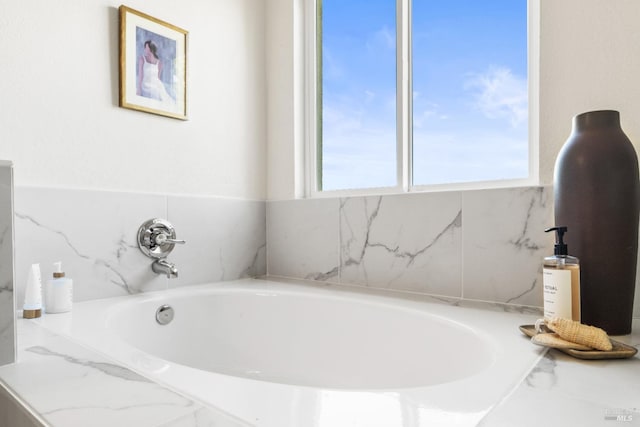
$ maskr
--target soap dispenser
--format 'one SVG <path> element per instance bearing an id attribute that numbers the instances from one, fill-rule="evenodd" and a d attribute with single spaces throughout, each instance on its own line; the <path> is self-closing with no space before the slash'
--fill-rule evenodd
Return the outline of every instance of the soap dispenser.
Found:
<path id="1" fill-rule="evenodd" d="M 554 256 L 544 257 L 543 273 L 544 318 L 558 317 L 580 321 L 580 270 L 578 258 L 568 255 L 568 248 L 564 241 L 564 235 L 568 230 L 566 226 L 557 226 L 545 230 L 545 232 L 556 231 L 556 243 L 554 247 Z"/>
<path id="2" fill-rule="evenodd" d="M 71 311 L 73 298 L 73 284 L 72 279 L 65 277 L 65 274 L 62 270 L 61 261 L 53 263 L 54 269 L 53 274 L 53 278 L 48 280 L 45 291 L 45 309 L 46 313 L 62 313 Z"/>

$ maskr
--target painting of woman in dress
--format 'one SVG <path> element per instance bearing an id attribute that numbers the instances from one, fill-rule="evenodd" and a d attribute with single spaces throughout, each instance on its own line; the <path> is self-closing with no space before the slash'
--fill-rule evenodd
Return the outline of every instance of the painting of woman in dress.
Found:
<path id="1" fill-rule="evenodd" d="M 175 53 L 175 41 L 143 29 L 137 26 L 136 31 L 136 42 L 138 53 L 138 62 L 136 72 L 136 94 L 148 98 L 157 100 L 163 103 L 170 104 L 175 103 L 175 94 L 173 88 Z"/>
<path id="2" fill-rule="evenodd" d="M 120 40 L 119 49 L 119 103 L 120 107 L 131 109 L 183 120 L 187 120 L 187 49 L 188 31 L 123 5 L 119 7 Z"/>

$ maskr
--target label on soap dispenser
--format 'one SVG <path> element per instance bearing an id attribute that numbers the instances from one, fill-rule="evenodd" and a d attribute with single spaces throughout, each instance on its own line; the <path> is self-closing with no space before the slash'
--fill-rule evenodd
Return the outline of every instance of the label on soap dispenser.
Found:
<path id="1" fill-rule="evenodd" d="M 572 298 L 571 275 L 571 271 L 567 269 L 559 269 L 543 268 L 543 286 L 544 308 L 544 318 L 558 317 L 572 319 Z"/>

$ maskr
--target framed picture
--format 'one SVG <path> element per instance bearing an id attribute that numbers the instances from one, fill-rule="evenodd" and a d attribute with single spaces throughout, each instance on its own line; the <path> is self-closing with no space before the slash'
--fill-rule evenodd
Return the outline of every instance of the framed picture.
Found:
<path id="1" fill-rule="evenodd" d="M 187 101 L 186 58 L 188 32 L 178 27 L 122 5 L 119 9 L 120 19 L 120 90 L 119 100 L 122 107 L 161 115 L 184 120 L 187 120 Z"/>

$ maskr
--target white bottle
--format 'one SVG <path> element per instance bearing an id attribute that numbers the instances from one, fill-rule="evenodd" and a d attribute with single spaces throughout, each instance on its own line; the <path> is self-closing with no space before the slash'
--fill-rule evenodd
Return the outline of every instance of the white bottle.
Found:
<path id="1" fill-rule="evenodd" d="M 52 264 L 54 265 L 53 279 L 48 280 L 45 290 L 45 309 L 46 313 L 62 313 L 71 311 L 72 307 L 73 293 L 73 284 L 72 279 L 65 277 L 65 273 L 62 271 L 61 262 L 56 262 Z"/>
<path id="2" fill-rule="evenodd" d="M 29 271 L 27 283 L 25 291 L 25 296 L 23 308 L 23 317 L 26 319 L 41 318 L 42 306 L 42 293 L 41 276 L 39 264 L 32 264 L 32 265 Z"/>

